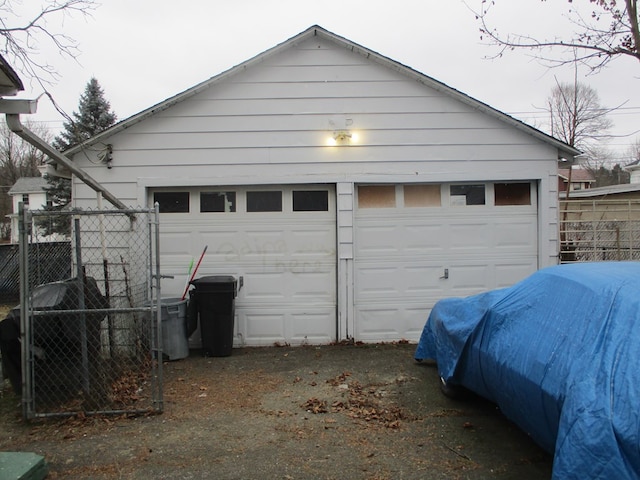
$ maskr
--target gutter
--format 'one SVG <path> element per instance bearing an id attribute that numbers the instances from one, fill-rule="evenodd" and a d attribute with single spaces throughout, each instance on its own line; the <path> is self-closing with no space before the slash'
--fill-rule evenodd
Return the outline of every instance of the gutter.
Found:
<path id="1" fill-rule="evenodd" d="M 63 166 L 88 186 L 100 194 L 117 208 L 123 210 L 128 208 L 122 202 L 97 181 L 82 169 L 78 167 L 67 157 L 27 128 L 21 124 L 19 113 L 6 113 L 6 122 L 11 131 L 50 157 L 55 162 L 59 165 Z M 10 100 L 4 100 L 5 103 Z"/>

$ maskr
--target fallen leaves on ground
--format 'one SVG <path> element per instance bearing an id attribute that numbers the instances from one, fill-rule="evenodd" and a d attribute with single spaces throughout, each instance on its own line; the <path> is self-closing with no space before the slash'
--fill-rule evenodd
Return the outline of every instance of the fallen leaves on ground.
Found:
<path id="1" fill-rule="evenodd" d="M 328 412 L 327 406 L 327 402 L 323 400 L 320 400 L 314 397 L 309 399 L 301 405 L 307 412 L 315 414 L 324 413 Z"/>
<path id="2" fill-rule="evenodd" d="M 400 420 L 405 419 L 405 415 L 401 407 L 383 401 L 384 394 L 373 386 L 365 387 L 355 380 L 347 384 L 349 397 L 345 401 L 337 400 L 331 404 L 331 413 L 343 412 L 352 419 L 356 419 L 394 429 L 400 428 Z M 301 405 L 307 412 L 315 414 L 328 412 L 327 401 L 312 397 Z M 326 381 L 331 385 L 338 387 L 344 385 L 350 373 L 346 372 Z"/>

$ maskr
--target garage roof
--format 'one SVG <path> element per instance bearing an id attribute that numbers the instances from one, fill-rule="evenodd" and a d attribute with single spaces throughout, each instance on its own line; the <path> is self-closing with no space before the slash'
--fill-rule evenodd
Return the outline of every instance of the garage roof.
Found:
<path id="1" fill-rule="evenodd" d="M 82 144 L 71 149 L 66 153 L 70 156 L 86 147 L 99 142 L 139 122 L 184 100 L 189 98 L 219 82 L 264 60 L 314 36 L 320 37 L 331 42 L 409 77 L 437 91 L 454 98 L 482 112 L 509 124 L 515 128 L 535 137 L 540 140 L 551 145 L 559 150 L 559 157 L 565 157 L 570 160 L 582 152 L 561 141 L 453 88 L 418 71 L 335 34 L 315 24 L 301 33 L 252 58 L 193 87 L 163 101 L 118 123 Z"/>

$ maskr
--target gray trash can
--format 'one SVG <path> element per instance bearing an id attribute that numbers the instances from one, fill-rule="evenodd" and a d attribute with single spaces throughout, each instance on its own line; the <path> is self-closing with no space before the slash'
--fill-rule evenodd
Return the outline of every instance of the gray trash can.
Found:
<path id="1" fill-rule="evenodd" d="M 163 353 L 171 360 L 183 359 L 189 356 L 189 350 L 187 336 L 186 314 L 187 312 L 187 300 L 176 297 L 161 298 L 162 341 L 163 343 Z"/>

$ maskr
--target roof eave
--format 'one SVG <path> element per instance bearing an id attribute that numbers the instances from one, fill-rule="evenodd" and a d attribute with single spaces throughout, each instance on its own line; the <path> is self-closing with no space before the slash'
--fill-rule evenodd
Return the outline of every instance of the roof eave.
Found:
<path id="1" fill-rule="evenodd" d="M 0 96 L 14 96 L 19 92 L 24 90 L 24 85 L 16 72 L 6 61 L 0 54 Z"/>

